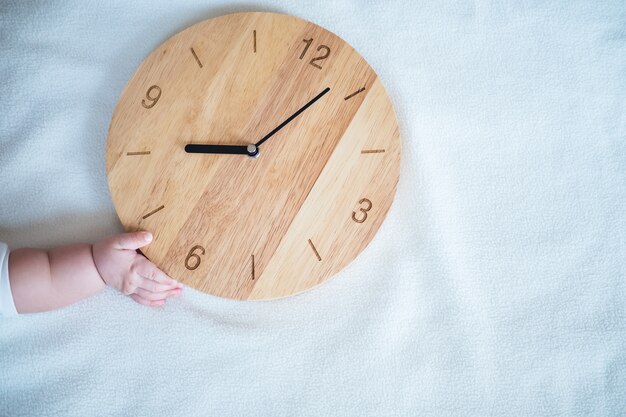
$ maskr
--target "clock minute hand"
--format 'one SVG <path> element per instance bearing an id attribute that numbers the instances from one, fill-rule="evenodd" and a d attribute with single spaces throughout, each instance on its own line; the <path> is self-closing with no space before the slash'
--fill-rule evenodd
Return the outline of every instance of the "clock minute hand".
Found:
<path id="1" fill-rule="evenodd" d="M 257 148 L 285 126 L 303 112 L 309 107 L 323 96 L 331 90 L 328 86 L 320 93 L 308 102 L 283 122 L 264 137 L 255 144 Z"/>

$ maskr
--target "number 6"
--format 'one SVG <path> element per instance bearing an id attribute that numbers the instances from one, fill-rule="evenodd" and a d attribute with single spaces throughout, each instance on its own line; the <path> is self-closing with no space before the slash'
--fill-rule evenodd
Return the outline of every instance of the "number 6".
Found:
<path id="1" fill-rule="evenodd" d="M 189 270 L 193 270 L 197 269 L 201 262 L 201 259 L 199 255 L 193 252 L 197 249 L 201 249 L 201 254 L 204 255 L 205 253 L 205 249 L 199 245 L 194 245 L 191 249 L 185 260 L 185 267 Z M 189 261 L 192 257 L 196 260 L 194 265 L 189 265 Z"/>

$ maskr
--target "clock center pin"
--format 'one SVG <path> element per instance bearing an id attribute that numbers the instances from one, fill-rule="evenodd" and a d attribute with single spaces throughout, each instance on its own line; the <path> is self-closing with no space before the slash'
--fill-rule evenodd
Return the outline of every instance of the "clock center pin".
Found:
<path id="1" fill-rule="evenodd" d="M 260 150 L 257 146 L 253 144 L 248 144 L 247 147 L 248 156 L 255 158 L 256 158 L 259 156 Z"/>

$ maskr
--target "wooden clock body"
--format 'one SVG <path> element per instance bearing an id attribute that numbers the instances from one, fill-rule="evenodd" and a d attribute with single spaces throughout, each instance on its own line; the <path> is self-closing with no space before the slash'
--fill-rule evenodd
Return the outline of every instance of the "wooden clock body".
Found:
<path id="1" fill-rule="evenodd" d="M 389 98 L 372 68 L 351 46 L 332 33 L 312 23 L 290 16 L 271 13 L 237 13 L 200 22 L 171 37 L 147 57 L 127 84 L 112 117 L 106 149 L 106 169 L 114 205 L 126 230 L 151 230 L 154 241 L 142 250 L 146 256 L 171 276 L 185 284 L 213 295 L 241 300 L 275 298 L 304 291 L 328 279 L 354 259 L 372 239 L 386 215 L 395 194 L 400 165 L 400 141 L 398 124 Z M 239 145 L 254 144 L 327 87 L 329 91 L 260 146 L 258 158 L 241 155 L 189 154 L 183 149 L 188 143 Z"/>

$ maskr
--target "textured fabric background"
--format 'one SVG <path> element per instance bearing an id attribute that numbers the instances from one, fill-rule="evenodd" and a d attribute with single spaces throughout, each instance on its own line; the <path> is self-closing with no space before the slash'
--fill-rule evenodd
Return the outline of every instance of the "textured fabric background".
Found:
<path id="1" fill-rule="evenodd" d="M 403 138 L 402 172 L 396 199 L 378 235 L 357 260 L 330 282 L 300 296 L 270 302 L 238 302 L 221 299 L 188 289 L 161 309 L 148 309 L 111 290 L 58 311 L 0 319 L 0 415 L 239 416 L 502 416 L 622 416 L 626 414 L 626 11 L 625 2 L 512 2 L 314 1 L 309 2 L 75 1 L 2 1 L 0 5 L 0 237 L 11 246 L 50 246 L 93 240 L 121 230 L 108 191 L 104 168 L 105 140 L 112 111 L 128 78 L 150 51 L 173 34 L 194 23 L 229 12 L 253 10 L 289 13 L 318 23 L 350 42 L 376 69 L 395 104 Z"/>

